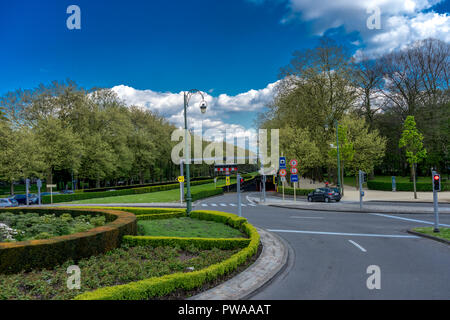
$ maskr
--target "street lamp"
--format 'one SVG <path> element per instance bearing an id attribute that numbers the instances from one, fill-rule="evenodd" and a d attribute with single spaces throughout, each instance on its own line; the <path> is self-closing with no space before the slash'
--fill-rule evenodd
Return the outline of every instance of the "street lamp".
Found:
<path id="1" fill-rule="evenodd" d="M 342 192 L 341 187 L 341 179 L 340 158 L 339 139 L 338 126 L 339 128 L 338 120 L 334 120 L 334 122 L 336 130 L 337 149 L 337 163 L 338 179 L 337 186 L 340 191 L 341 192 Z M 328 125 L 325 125 L 325 128 L 328 129 Z"/>
<path id="2" fill-rule="evenodd" d="M 207 104 L 205 100 L 202 92 L 196 89 L 192 89 L 184 93 L 184 110 L 185 132 L 185 156 L 186 174 L 187 194 L 186 198 L 187 208 L 187 215 L 189 215 L 192 210 L 192 200 L 190 188 L 190 169 L 189 164 L 190 150 L 188 150 L 188 138 L 187 111 L 191 97 L 195 94 L 199 93 L 202 98 L 200 105 L 201 114 L 205 114 L 207 109 Z"/>

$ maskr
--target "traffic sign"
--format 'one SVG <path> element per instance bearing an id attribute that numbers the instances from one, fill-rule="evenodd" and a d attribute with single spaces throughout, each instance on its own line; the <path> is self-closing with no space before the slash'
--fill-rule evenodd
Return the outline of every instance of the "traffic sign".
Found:
<path id="1" fill-rule="evenodd" d="M 291 168 L 290 172 L 292 172 L 290 173 L 294 175 L 298 174 L 298 169 L 296 167 L 292 167 L 294 168 Z"/>
<path id="2" fill-rule="evenodd" d="M 230 186 L 231 184 L 230 176 L 227 176 L 226 179 L 226 186 Z"/>
<path id="3" fill-rule="evenodd" d="M 285 183 L 286 182 L 286 178 L 287 177 L 283 176 L 281 178 L 282 183 Z"/>
<path id="4" fill-rule="evenodd" d="M 42 187 L 42 182 L 39 178 L 37 181 L 37 187 L 40 188 Z"/>
<path id="5" fill-rule="evenodd" d="M 294 183 L 299 181 L 299 176 L 296 174 L 294 174 L 290 176 L 291 183 Z"/>
<path id="6" fill-rule="evenodd" d="M 298 163 L 299 162 L 295 159 L 292 159 L 290 162 L 291 167 L 297 167 Z"/>
<path id="7" fill-rule="evenodd" d="M 287 174 L 287 170 L 285 169 L 281 169 L 279 172 L 279 173 L 281 177 L 285 177 Z"/>
<path id="8" fill-rule="evenodd" d="M 178 182 L 181 183 L 183 183 L 185 181 L 185 177 L 183 176 L 179 176 L 178 178 Z"/>
<path id="9" fill-rule="evenodd" d="M 49 188 L 55 188 L 58 186 L 54 184 L 47 184 L 46 187 Z"/>
<path id="10" fill-rule="evenodd" d="M 280 157 L 279 162 L 279 167 L 280 169 L 284 169 L 288 168 L 286 166 L 286 157 Z"/>

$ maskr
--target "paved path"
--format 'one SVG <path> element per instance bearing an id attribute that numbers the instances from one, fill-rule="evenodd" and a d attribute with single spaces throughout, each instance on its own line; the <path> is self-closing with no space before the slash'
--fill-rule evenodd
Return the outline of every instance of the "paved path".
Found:
<path id="1" fill-rule="evenodd" d="M 419 214 L 359 213 L 301 210 L 287 209 L 259 205 L 243 207 L 243 214 L 253 225 L 276 233 L 286 241 L 293 249 L 287 268 L 260 292 L 251 299 L 290 299 L 450 299 L 450 247 L 442 243 L 408 234 L 407 230 L 415 227 L 428 226 L 433 222 L 432 214 Z M 367 289 L 367 268 L 373 265 L 379 266 L 381 270 L 381 290 L 371 290 Z M 195 209 L 202 208 L 201 204 L 234 203 L 236 198 L 235 193 L 208 199 L 196 204 Z M 237 208 L 228 206 L 213 208 L 216 210 L 237 213 Z M 450 226 L 450 215 L 441 215 L 441 224 Z M 244 193 L 243 200 L 248 195 Z"/>

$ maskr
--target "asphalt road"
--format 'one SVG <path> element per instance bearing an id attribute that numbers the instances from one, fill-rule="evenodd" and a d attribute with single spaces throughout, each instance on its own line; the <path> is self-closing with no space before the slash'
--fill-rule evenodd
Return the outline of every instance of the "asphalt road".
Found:
<path id="1" fill-rule="evenodd" d="M 432 214 L 421 214 L 401 215 L 311 211 L 279 208 L 256 205 L 248 201 L 245 192 L 242 197 L 243 215 L 254 225 L 274 232 L 286 241 L 292 250 L 287 268 L 269 284 L 251 298 L 261 300 L 348 299 L 450 299 L 450 247 L 442 243 L 406 234 L 406 230 L 414 227 L 429 226 L 433 221 Z M 237 194 L 228 194 L 207 199 L 196 204 L 195 209 L 205 209 L 237 213 Z M 368 290 L 367 281 L 371 274 L 367 274 L 367 268 L 374 265 L 380 268 L 380 289 Z M 442 214 L 439 222 L 450 227 L 450 214 Z"/>

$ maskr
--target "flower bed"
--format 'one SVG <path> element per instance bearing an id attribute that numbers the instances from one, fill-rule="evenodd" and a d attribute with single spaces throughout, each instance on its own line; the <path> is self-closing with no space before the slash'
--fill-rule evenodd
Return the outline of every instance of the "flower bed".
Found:
<path id="1" fill-rule="evenodd" d="M 26 270 L 45 268 L 50 268 L 62 263 L 70 259 L 76 260 L 107 252 L 120 246 L 124 235 L 136 235 L 137 231 L 136 217 L 133 213 L 108 210 L 83 209 L 85 210 L 64 208 L 52 209 L 35 208 L 31 209 L 14 209 L 2 210 L 2 212 L 11 212 L 17 214 L 22 211 L 27 212 L 36 212 L 42 215 L 49 214 L 57 216 L 61 216 L 68 213 L 73 217 L 85 215 L 97 216 L 98 215 L 104 216 L 107 224 L 103 226 L 94 228 L 87 231 L 53 238 L 44 240 L 35 240 L 16 242 L 6 242 L 0 243 L 0 273 L 15 273 Z"/>
<path id="2" fill-rule="evenodd" d="M 176 273 L 160 277 L 154 277 L 140 281 L 116 286 L 101 288 L 94 291 L 84 293 L 74 298 L 78 300 L 139 300 L 148 299 L 166 296 L 178 289 L 189 291 L 200 287 L 207 283 L 232 272 L 250 259 L 257 253 L 260 241 L 260 237 L 255 228 L 244 219 L 232 214 L 212 211 L 193 211 L 190 216 L 195 219 L 199 219 L 222 222 L 241 230 L 248 235 L 249 239 L 222 239 L 155 237 L 142 237 L 128 236 L 124 237 L 125 242 L 130 245 L 150 246 L 156 248 L 163 246 L 177 246 L 181 248 L 191 246 L 204 249 L 218 247 L 229 249 L 236 248 L 243 248 L 241 250 L 222 262 L 214 264 L 204 269 L 187 273 Z"/>

